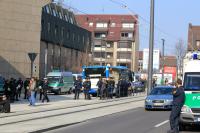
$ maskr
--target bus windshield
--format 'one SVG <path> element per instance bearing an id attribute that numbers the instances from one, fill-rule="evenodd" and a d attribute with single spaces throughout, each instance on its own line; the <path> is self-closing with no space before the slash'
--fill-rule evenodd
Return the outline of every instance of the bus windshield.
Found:
<path id="1" fill-rule="evenodd" d="M 184 79 L 184 86 L 185 90 L 190 90 L 188 91 L 193 90 L 200 90 L 200 73 L 186 73 Z"/>
<path id="2" fill-rule="evenodd" d="M 85 71 L 85 76 L 87 77 L 94 78 L 105 77 L 106 75 L 105 71 L 107 70 L 104 68 L 86 68 Z"/>

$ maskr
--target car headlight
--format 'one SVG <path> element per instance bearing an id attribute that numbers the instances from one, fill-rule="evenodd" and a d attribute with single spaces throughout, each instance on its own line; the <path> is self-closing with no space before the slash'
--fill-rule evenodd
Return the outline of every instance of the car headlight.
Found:
<path id="1" fill-rule="evenodd" d="M 152 100 L 148 99 L 144 100 L 147 102 L 152 102 Z"/>
<path id="2" fill-rule="evenodd" d="M 181 112 L 187 113 L 191 113 L 192 112 L 190 108 L 188 106 L 184 105 L 181 110 Z"/>

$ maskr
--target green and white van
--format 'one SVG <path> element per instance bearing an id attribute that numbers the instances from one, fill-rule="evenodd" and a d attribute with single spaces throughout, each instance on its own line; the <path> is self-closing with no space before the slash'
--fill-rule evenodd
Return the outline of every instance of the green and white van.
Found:
<path id="1" fill-rule="evenodd" d="M 200 53 L 196 53 L 192 52 L 187 54 L 184 60 L 183 73 L 183 86 L 185 90 L 185 97 L 186 95 L 184 106 L 182 107 L 179 124 L 179 130 L 181 131 L 185 130 L 185 127 L 191 125 L 200 125 L 200 57 Z"/>
<path id="2" fill-rule="evenodd" d="M 74 83 L 72 72 L 51 72 L 47 74 L 47 78 L 49 83 L 49 88 L 50 92 L 52 92 L 56 94 L 67 93 L 71 93 L 72 91 L 72 90 Z"/>

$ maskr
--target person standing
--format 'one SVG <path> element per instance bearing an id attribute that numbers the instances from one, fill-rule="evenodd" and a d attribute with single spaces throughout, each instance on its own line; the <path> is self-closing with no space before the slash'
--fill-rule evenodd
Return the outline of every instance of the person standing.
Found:
<path id="1" fill-rule="evenodd" d="M 102 78 L 100 76 L 98 83 L 97 81 L 97 85 L 96 85 L 98 88 L 97 92 L 97 96 L 100 96 L 101 98 L 101 92 L 102 82 Z"/>
<path id="2" fill-rule="evenodd" d="M 47 78 L 44 78 L 44 81 L 42 87 L 43 93 L 43 97 L 42 102 L 43 104 L 46 99 L 47 101 L 48 103 L 49 101 L 49 99 L 47 93 L 48 89 L 49 85 L 48 87 L 48 82 Z"/>
<path id="3" fill-rule="evenodd" d="M 21 96 L 21 91 L 23 86 L 23 82 L 21 78 L 19 78 L 17 82 L 17 94 L 19 99 Z"/>
<path id="4" fill-rule="evenodd" d="M 113 96 L 113 92 L 115 84 L 114 78 L 113 80 L 111 77 L 108 79 L 108 84 L 107 82 L 108 86 L 107 84 L 108 92 L 108 98 L 111 98 L 112 100 Z"/>
<path id="5" fill-rule="evenodd" d="M 74 83 L 75 89 L 75 94 L 74 99 L 76 99 L 74 100 L 79 99 L 80 89 L 81 91 L 82 85 L 81 77 L 78 77 L 77 81 L 76 79 Z"/>
<path id="6" fill-rule="evenodd" d="M 176 89 L 175 87 L 172 92 L 173 96 L 172 111 L 171 109 L 170 120 L 170 124 L 171 130 L 168 131 L 168 133 L 179 133 L 179 120 L 182 106 L 183 106 L 185 101 L 185 97 L 184 88 L 182 86 L 182 81 L 181 79 L 177 79 L 176 85 Z"/>
<path id="7" fill-rule="evenodd" d="M 84 81 L 83 85 L 84 89 L 85 99 L 91 100 L 91 98 L 89 92 L 91 88 L 91 82 L 88 76 L 86 79 L 86 81 Z"/>
<path id="8" fill-rule="evenodd" d="M 30 82 L 28 78 L 26 78 L 26 80 L 24 82 L 24 99 L 27 99 L 27 97 L 28 93 L 27 95 L 29 84 Z"/>
<path id="9" fill-rule="evenodd" d="M 29 92 L 30 94 L 29 98 L 30 106 L 35 106 L 35 100 L 36 102 L 35 96 L 36 82 L 34 78 L 31 78 L 29 86 Z"/>
<path id="10" fill-rule="evenodd" d="M 101 94 L 100 99 L 103 99 L 101 100 L 105 99 L 106 95 L 107 82 L 106 79 L 103 79 L 101 89 Z"/>

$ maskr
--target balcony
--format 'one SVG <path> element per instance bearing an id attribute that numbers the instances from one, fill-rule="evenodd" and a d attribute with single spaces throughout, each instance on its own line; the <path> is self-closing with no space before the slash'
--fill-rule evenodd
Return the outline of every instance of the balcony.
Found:
<path id="1" fill-rule="evenodd" d="M 121 62 L 125 63 L 128 62 L 132 62 L 132 60 L 130 59 L 117 59 L 117 62 L 123 63 Z"/>
<path id="2" fill-rule="evenodd" d="M 132 52 L 132 48 L 117 48 L 117 51 L 122 52 Z"/>
<path id="3" fill-rule="evenodd" d="M 98 52 L 105 51 L 107 49 L 104 47 L 94 47 L 94 52 Z"/>

